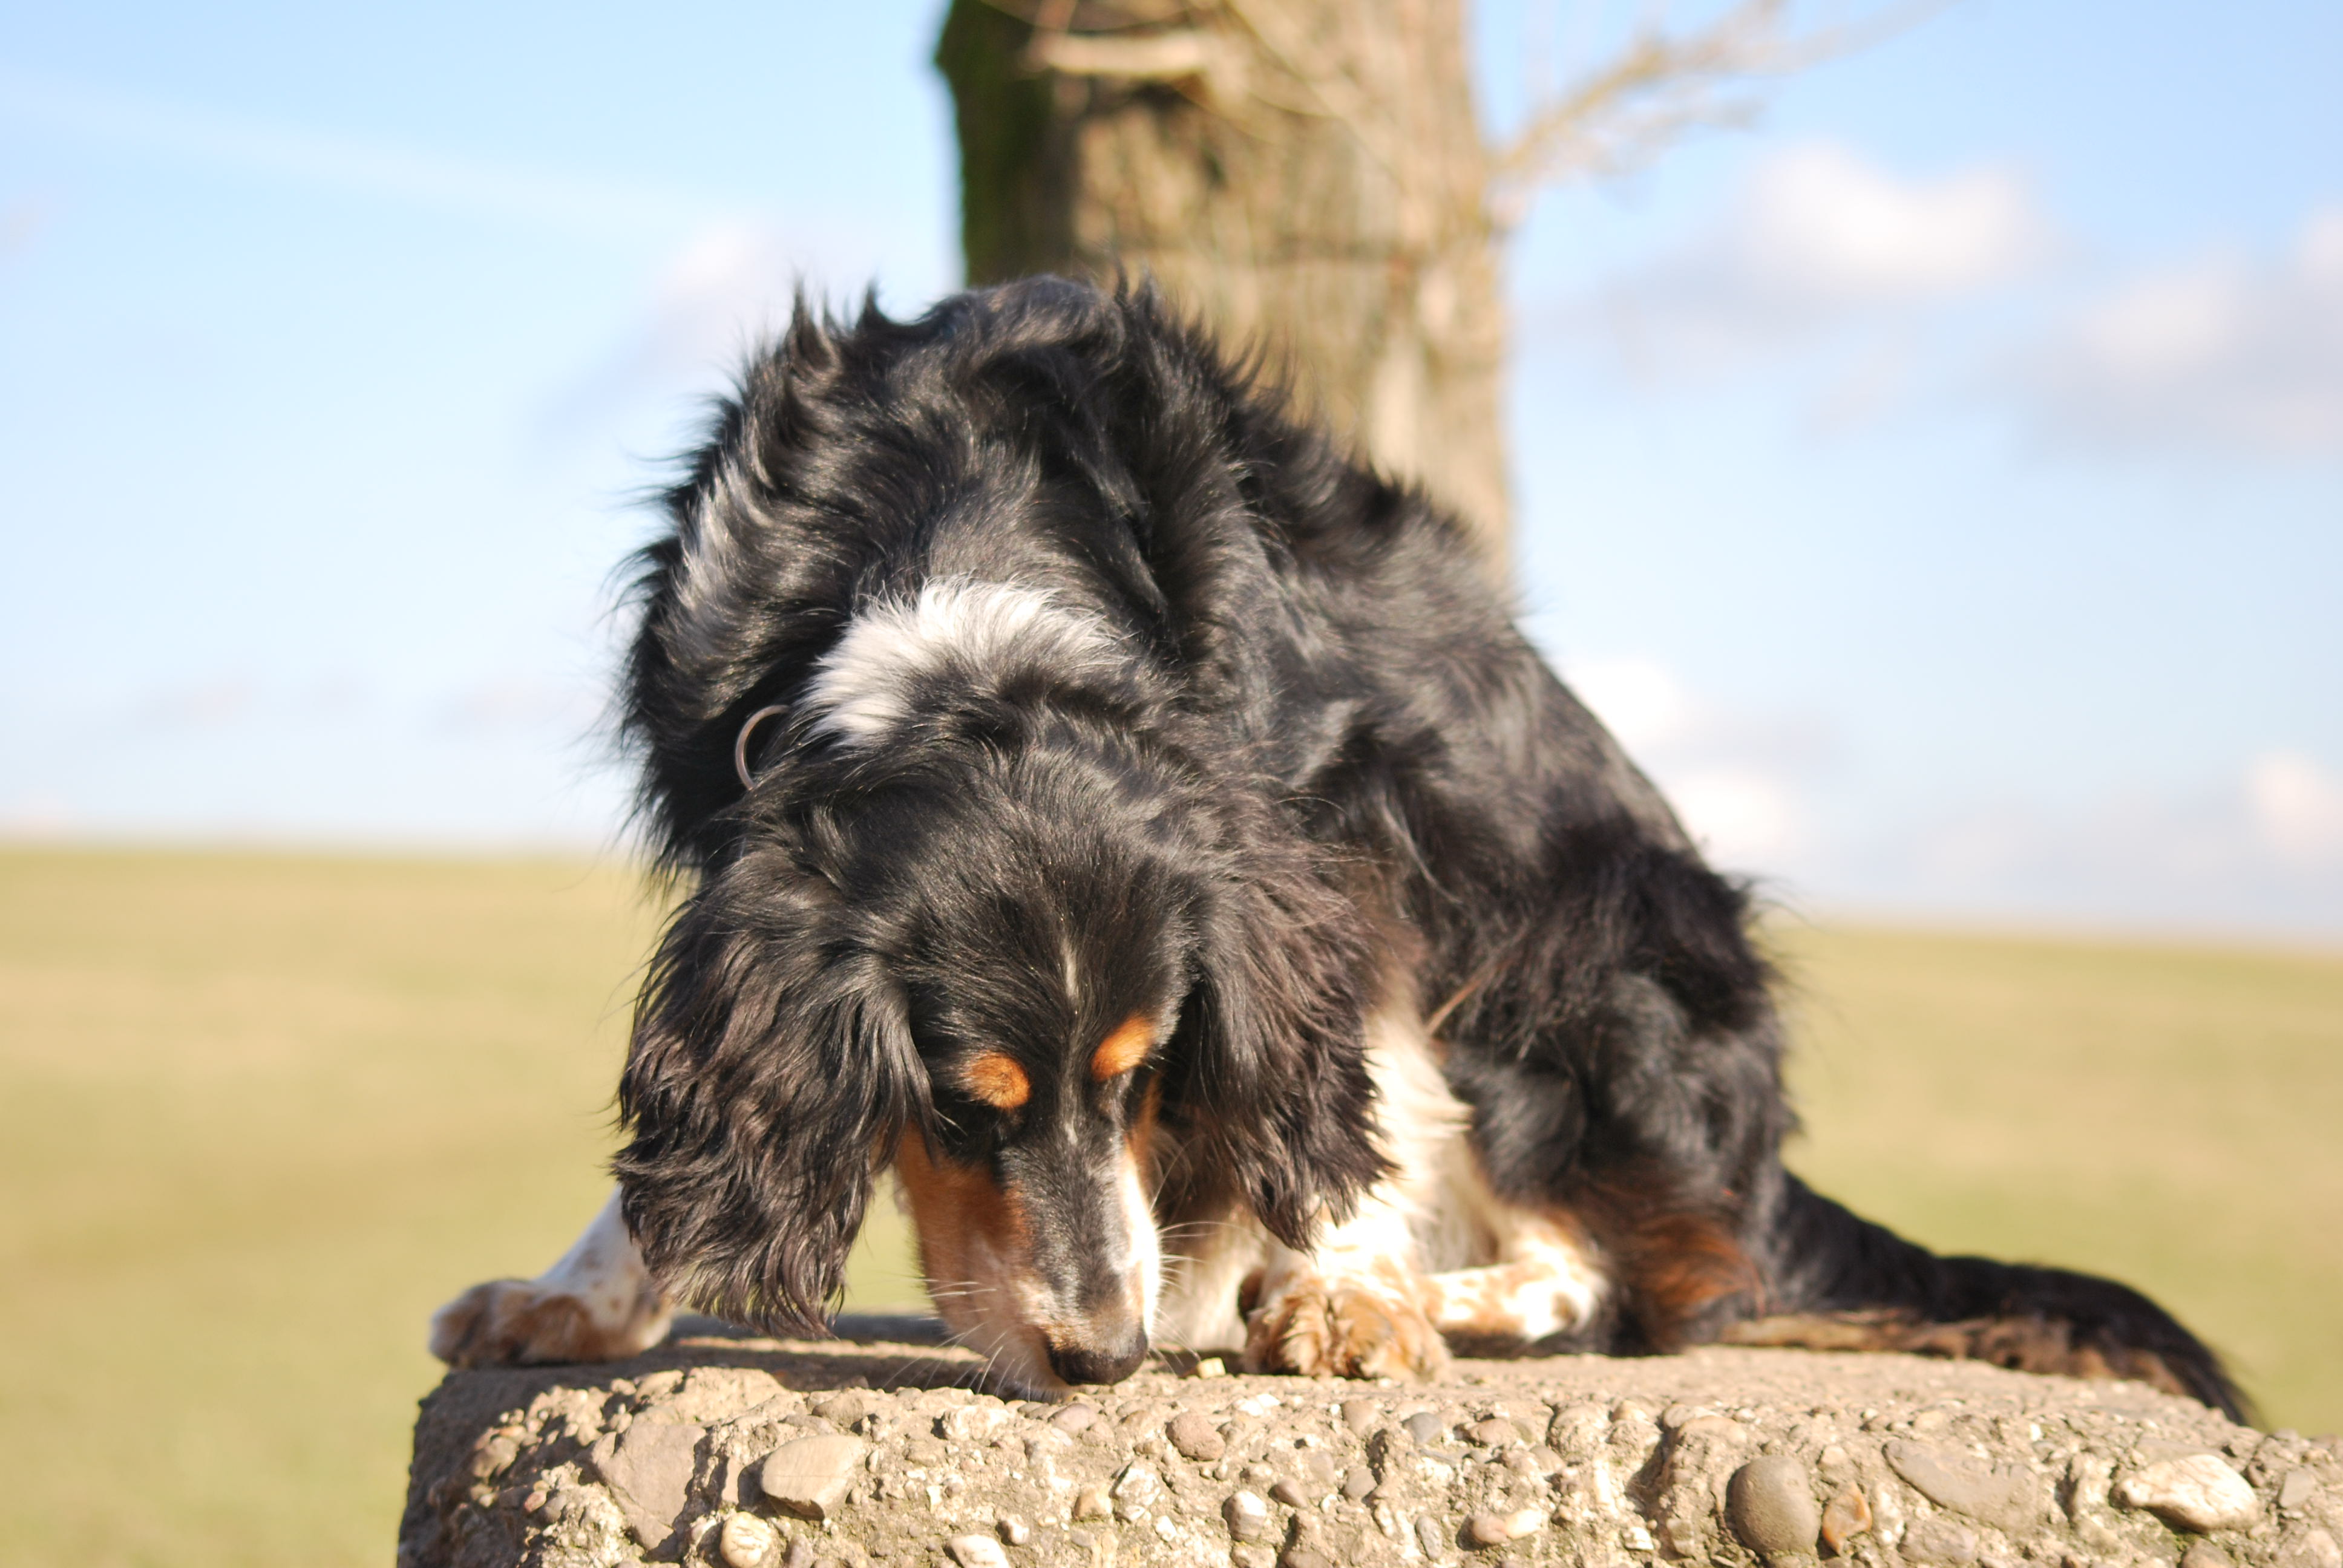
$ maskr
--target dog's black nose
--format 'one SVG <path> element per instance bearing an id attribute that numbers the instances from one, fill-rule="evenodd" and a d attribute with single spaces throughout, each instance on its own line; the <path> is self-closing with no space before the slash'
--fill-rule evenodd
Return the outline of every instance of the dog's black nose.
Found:
<path id="1" fill-rule="evenodd" d="M 1053 1372 L 1065 1382 L 1072 1384 L 1108 1384 L 1121 1382 L 1137 1369 L 1148 1349 L 1144 1335 L 1134 1332 L 1125 1340 L 1111 1345 L 1051 1342 L 1049 1357 Z"/>

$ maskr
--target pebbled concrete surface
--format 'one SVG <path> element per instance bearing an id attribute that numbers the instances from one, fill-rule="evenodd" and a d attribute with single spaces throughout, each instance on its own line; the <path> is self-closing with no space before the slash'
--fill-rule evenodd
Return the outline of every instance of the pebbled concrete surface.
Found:
<path id="1" fill-rule="evenodd" d="M 2258 1432 L 2137 1384 L 2075 1382 L 1916 1357 L 1716 1348 L 1669 1358 L 1461 1361 L 1439 1386 L 1203 1374 L 1175 1358 L 1065 1405 L 1005 1402 L 976 1391 L 977 1358 L 940 1345 L 920 1320 L 847 1321 L 831 1342 L 745 1339 L 699 1319 L 659 1350 L 623 1363 L 453 1372 L 422 1402 L 398 1568 L 569 1567 L 652 1563 L 751 1568 L 1135 1568 L 1152 1563 L 1302 1568 L 1434 1563 L 1616 1568 L 1683 1562 L 1791 1568 L 1837 1559 L 1869 1568 L 2083 1568 L 2093 1566 L 2343 1568 L 2343 1471 L 2336 1440 Z"/>

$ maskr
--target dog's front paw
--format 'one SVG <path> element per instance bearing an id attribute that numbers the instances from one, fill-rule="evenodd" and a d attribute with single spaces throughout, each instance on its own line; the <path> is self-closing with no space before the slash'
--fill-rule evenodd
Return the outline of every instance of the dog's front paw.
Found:
<path id="1" fill-rule="evenodd" d="M 666 1334 L 671 1316 L 670 1304 L 656 1291 L 644 1289 L 623 1300 L 608 1294 L 593 1300 L 544 1282 L 508 1279 L 477 1285 L 437 1311 L 431 1321 L 428 1346 L 433 1354 L 454 1368 L 622 1360 L 657 1344 Z"/>
<path id="2" fill-rule="evenodd" d="M 1244 1365 L 1249 1372 L 1412 1380 L 1435 1380 L 1450 1362 L 1443 1340 L 1405 1283 L 1346 1272 L 1327 1276 L 1301 1268 L 1272 1285 L 1248 1316 Z"/>

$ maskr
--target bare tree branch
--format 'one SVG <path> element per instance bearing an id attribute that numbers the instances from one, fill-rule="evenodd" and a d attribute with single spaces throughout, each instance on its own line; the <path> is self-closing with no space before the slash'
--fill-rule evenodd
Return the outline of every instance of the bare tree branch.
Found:
<path id="1" fill-rule="evenodd" d="M 1788 0 L 1743 0 L 1722 15 L 1692 32 L 1673 35 L 1650 21 L 1617 56 L 1533 113 L 1521 131 L 1493 156 L 1490 195 L 1492 216 L 1501 229 L 1518 222 L 1541 185 L 1571 174 L 1618 172 L 1647 159 L 1694 127 L 1737 123 L 1755 112 L 1752 99 L 1723 92 L 1730 84 L 1791 73 L 1865 48 L 1947 7 L 1952 0 L 1910 0 L 1865 22 L 1824 28 L 1799 37 L 1789 31 Z"/>

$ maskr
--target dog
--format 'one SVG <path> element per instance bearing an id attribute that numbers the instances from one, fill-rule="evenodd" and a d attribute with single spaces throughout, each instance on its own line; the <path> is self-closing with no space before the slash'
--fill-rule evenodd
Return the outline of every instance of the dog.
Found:
<path id="1" fill-rule="evenodd" d="M 2154 1302 L 2118 1283 L 2056 1270 L 1932 1254 L 1814 1192 L 1784 1168 L 1783 1035 L 1745 887 L 1710 870 L 1661 796 L 1527 644 L 1462 528 L 1423 495 L 1353 460 L 1150 290 L 1042 278 L 954 296 L 912 321 L 809 310 L 751 364 L 665 504 L 672 526 L 642 553 L 622 701 L 651 839 L 688 890 L 649 967 L 620 1086 L 617 1192 L 570 1253 L 541 1278 L 476 1286 L 435 1317 L 431 1348 L 454 1365 L 621 1357 L 658 1342 L 679 1300 L 771 1332 L 821 1333 L 877 1179 L 892 1167 L 938 1315 L 1003 1390 L 1042 1399 L 1128 1376 L 1156 1344 L 1240 1352 L 1248 1370 L 1366 1378 L 1435 1376 L 1454 1349 L 1660 1352 L 1721 1339 L 1972 1355 L 2033 1371 L 2134 1378 L 2243 1414 L 2218 1359 Z"/>

